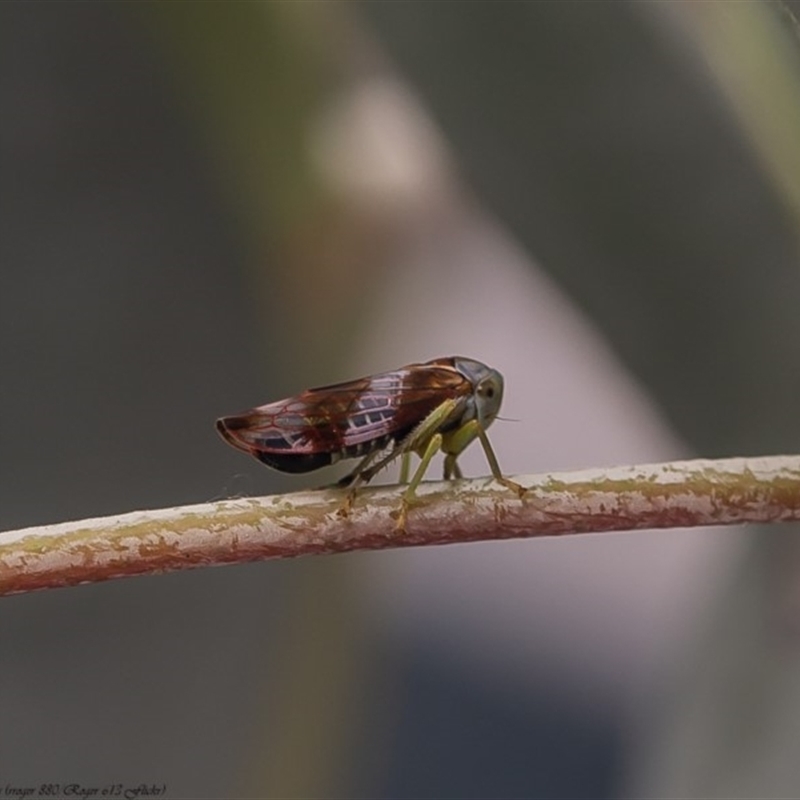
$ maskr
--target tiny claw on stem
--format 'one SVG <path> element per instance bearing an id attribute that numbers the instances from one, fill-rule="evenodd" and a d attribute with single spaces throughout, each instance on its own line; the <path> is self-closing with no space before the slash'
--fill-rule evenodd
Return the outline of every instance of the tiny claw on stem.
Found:
<path id="1" fill-rule="evenodd" d="M 356 489 L 351 489 L 347 494 L 344 501 L 335 514 L 340 518 L 348 518 L 352 509 L 353 504 L 355 500 L 356 493 Z"/>
<path id="2" fill-rule="evenodd" d="M 399 510 L 390 512 L 391 517 L 396 520 L 395 531 L 401 533 L 406 533 L 406 523 L 409 504 L 407 500 L 403 499 L 401 502 L 401 506 Z"/>
<path id="3" fill-rule="evenodd" d="M 500 483 L 516 493 L 519 499 L 522 499 L 527 492 L 527 489 L 519 484 L 506 478 L 502 478 L 498 480 Z"/>

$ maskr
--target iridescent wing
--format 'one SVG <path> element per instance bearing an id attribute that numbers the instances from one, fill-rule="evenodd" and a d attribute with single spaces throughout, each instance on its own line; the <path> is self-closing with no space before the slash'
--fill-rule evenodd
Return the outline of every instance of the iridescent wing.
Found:
<path id="1" fill-rule="evenodd" d="M 217 421 L 218 430 L 229 443 L 277 469 L 288 472 L 308 472 L 341 459 L 362 456 L 402 440 L 445 400 L 467 397 L 472 389 L 470 382 L 453 366 L 452 359 L 439 359 L 430 363 L 410 365 L 401 369 L 353 381 L 308 390 L 294 397 L 255 408 L 242 414 L 224 417 Z"/>

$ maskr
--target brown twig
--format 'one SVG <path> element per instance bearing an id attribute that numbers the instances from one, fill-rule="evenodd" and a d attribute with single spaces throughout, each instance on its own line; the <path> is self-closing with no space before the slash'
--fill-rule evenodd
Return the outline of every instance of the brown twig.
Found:
<path id="1" fill-rule="evenodd" d="M 362 490 L 349 517 L 338 516 L 344 493 L 336 490 L 319 490 L 270 497 L 238 499 L 38 527 L 0 533 L 0 595 L 93 582 L 130 575 L 158 573 L 201 566 L 347 551 L 611 531 L 800 520 L 800 456 L 774 456 L 761 458 L 679 462 L 513 478 L 528 489 L 521 501 L 513 492 L 489 479 L 427 483 L 419 488 L 418 499 L 409 514 L 406 532 L 396 530 L 395 515 L 400 505 L 398 486 Z"/>

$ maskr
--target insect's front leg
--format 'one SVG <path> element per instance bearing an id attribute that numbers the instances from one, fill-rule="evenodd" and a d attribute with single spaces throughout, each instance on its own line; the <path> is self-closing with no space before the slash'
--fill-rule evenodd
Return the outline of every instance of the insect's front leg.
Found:
<path id="1" fill-rule="evenodd" d="M 519 484 L 505 477 L 500 470 L 498 462 L 485 431 L 482 426 L 478 423 L 478 436 L 490 466 L 491 471 L 494 479 L 516 493 L 520 499 L 526 494 L 527 489 Z"/>
<path id="2" fill-rule="evenodd" d="M 501 471 L 496 457 L 483 427 L 478 420 L 473 419 L 454 432 L 448 435 L 446 446 L 448 453 L 453 455 L 453 460 L 450 467 L 455 470 L 455 458 L 469 443 L 478 438 L 484 450 L 493 478 L 500 483 L 516 493 L 518 497 L 522 498 L 527 490 L 520 485 L 504 476 Z"/>

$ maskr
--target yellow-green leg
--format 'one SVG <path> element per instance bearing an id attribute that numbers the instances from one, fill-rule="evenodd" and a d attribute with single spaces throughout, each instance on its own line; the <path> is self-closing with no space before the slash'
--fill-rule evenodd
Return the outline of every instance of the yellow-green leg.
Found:
<path id="1" fill-rule="evenodd" d="M 456 400 L 448 399 L 435 408 L 406 438 L 375 463 L 371 463 L 378 453 L 368 454 L 351 473 L 341 480 L 338 485 L 351 487 L 345 501 L 337 514 L 344 517 L 348 516 L 353 504 L 358 487 L 370 481 L 374 475 L 397 458 L 402 456 L 400 479 L 401 483 L 407 483 L 410 469 L 410 454 L 424 449 L 425 454 L 410 483 L 403 496 L 403 506 L 399 514 L 398 529 L 404 528 L 408 506 L 413 498 L 415 489 L 422 479 L 433 456 L 440 448 L 443 440 L 442 435 L 436 432 L 449 418 L 457 406 Z M 460 477 L 460 471 L 456 466 L 454 474 Z"/>
<path id="2" fill-rule="evenodd" d="M 445 456 L 444 465 L 444 480 L 453 479 L 463 479 L 463 474 L 457 462 L 457 455 L 449 453 Z"/>
<path id="3" fill-rule="evenodd" d="M 439 443 L 428 457 L 426 462 L 423 458 L 406 493 L 410 491 L 413 498 L 413 490 L 420 481 L 433 455 L 440 448 L 442 437 L 436 432 L 452 413 L 456 405 L 456 400 L 448 399 L 435 408 L 411 433 L 388 454 L 367 469 L 363 470 L 358 476 L 359 482 L 368 482 L 379 471 L 388 465 L 398 457 L 402 456 L 400 479 L 401 483 L 408 482 L 411 452 L 419 452 L 423 447 L 429 450 L 433 438 L 438 437 Z M 401 509 L 400 516 L 404 523 L 405 511 Z"/>
<path id="4" fill-rule="evenodd" d="M 401 458 L 401 463 L 399 475 L 399 484 L 407 484 L 409 480 L 410 468 L 410 452 L 404 452 Z"/>
<path id="5" fill-rule="evenodd" d="M 488 461 L 492 474 L 496 481 L 502 484 L 516 493 L 520 499 L 523 497 L 527 490 L 522 486 L 502 475 L 498 462 L 484 429 L 478 424 L 478 435 Z"/>
<path id="6" fill-rule="evenodd" d="M 398 515 L 396 528 L 400 531 L 404 531 L 408 510 L 414 499 L 416 490 L 424 475 L 427 470 L 434 455 L 440 450 L 443 441 L 441 433 L 436 433 L 431 437 L 423 454 L 420 463 L 402 496 L 401 503 L 401 508 Z"/>
<path id="7" fill-rule="evenodd" d="M 450 469 L 456 477 L 460 472 L 455 463 L 455 459 L 476 437 L 480 440 L 494 479 L 516 493 L 520 498 L 524 495 L 526 490 L 518 484 L 503 476 L 496 457 L 483 427 L 477 420 L 471 420 L 460 428 L 447 434 L 444 443 L 444 449 L 447 454 L 445 464 L 445 470 Z M 452 461 L 448 460 L 452 457 Z"/>

